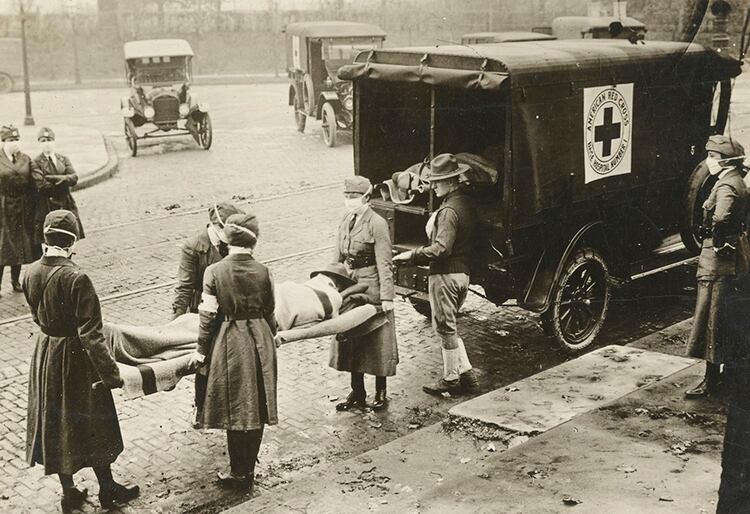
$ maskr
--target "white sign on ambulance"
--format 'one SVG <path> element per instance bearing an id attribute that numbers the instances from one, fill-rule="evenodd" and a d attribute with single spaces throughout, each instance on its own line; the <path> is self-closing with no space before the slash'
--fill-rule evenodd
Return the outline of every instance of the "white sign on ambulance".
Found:
<path id="1" fill-rule="evenodd" d="M 631 173 L 632 155 L 633 83 L 610 86 L 585 88 L 583 98 L 584 136 L 585 184 L 608 177 Z"/>

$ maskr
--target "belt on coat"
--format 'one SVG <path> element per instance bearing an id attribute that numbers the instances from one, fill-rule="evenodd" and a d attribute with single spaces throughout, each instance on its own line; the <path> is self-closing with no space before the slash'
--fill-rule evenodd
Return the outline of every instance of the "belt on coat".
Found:
<path id="1" fill-rule="evenodd" d="M 47 328 L 40 327 L 41 332 L 45 335 L 49 337 L 63 338 L 68 337 L 74 337 L 78 336 L 77 331 L 73 331 L 66 333 L 63 331 L 57 331 L 51 330 Z"/>
<path id="2" fill-rule="evenodd" d="M 345 260 L 347 264 L 351 269 L 356 269 L 376 265 L 375 254 L 366 254 L 364 255 L 348 256 Z"/>
<path id="3" fill-rule="evenodd" d="M 233 315 L 225 314 L 223 319 L 226 321 L 242 321 L 254 319 L 260 319 L 264 317 L 264 314 L 262 310 L 259 310 L 246 313 L 238 313 Z"/>

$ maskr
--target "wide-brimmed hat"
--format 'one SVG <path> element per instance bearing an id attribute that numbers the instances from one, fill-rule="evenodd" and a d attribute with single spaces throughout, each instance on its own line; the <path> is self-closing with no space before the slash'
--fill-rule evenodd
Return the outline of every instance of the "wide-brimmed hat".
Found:
<path id="1" fill-rule="evenodd" d="M 434 182 L 451 178 L 456 177 L 471 169 L 469 166 L 458 162 L 454 154 L 444 153 L 433 158 L 430 164 L 430 173 L 428 179 L 430 182 Z"/>
<path id="2" fill-rule="evenodd" d="M 723 155 L 727 159 L 732 158 L 745 157 L 745 152 L 743 146 L 735 140 L 725 135 L 712 135 L 708 140 L 705 147 L 706 151 L 714 151 Z"/>
<path id="3" fill-rule="evenodd" d="M 313 278 L 318 275 L 322 274 L 339 281 L 347 288 L 357 283 L 351 279 L 345 265 L 342 263 L 331 263 L 321 270 L 314 271 L 310 274 L 310 278 Z"/>
<path id="4" fill-rule="evenodd" d="M 17 128 L 11 125 L 9 126 L 4 126 L 0 127 L 0 141 L 4 141 L 15 138 L 16 139 L 20 138 L 20 134 Z"/>
<path id="5" fill-rule="evenodd" d="M 344 193 L 352 193 L 367 194 L 372 191 L 372 185 L 369 179 L 365 177 L 361 176 L 353 176 L 345 179 L 344 184 Z"/>
<path id="6" fill-rule="evenodd" d="M 230 202 L 225 201 L 213 204 L 209 209 L 209 219 L 211 223 L 215 225 L 217 224 L 223 227 L 229 217 L 236 214 L 245 214 L 242 210 Z"/>
<path id="7" fill-rule="evenodd" d="M 259 223 L 257 217 L 252 214 L 235 214 L 230 216 L 225 220 L 224 229 L 227 239 L 228 245 L 250 248 L 254 247 L 257 241 L 259 234 Z"/>
<path id="8" fill-rule="evenodd" d="M 51 128 L 45 127 L 43 127 L 39 130 L 37 138 L 39 142 L 40 141 L 44 139 L 47 140 L 52 140 L 54 141 L 56 137 L 54 132 Z"/>

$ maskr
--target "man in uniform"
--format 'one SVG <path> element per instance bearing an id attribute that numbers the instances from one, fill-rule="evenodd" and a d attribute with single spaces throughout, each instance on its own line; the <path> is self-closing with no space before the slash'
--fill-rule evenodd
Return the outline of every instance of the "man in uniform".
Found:
<path id="1" fill-rule="evenodd" d="M 470 198 L 459 188 L 459 176 L 468 170 L 468 166 L 458 163 L 453 154 L 440 154 L 430 162 L 430 181 L 437 197 L 443 200 L 439 209 L 434 212 L 428 221 L 426 229 L 430 239 L 430 245 L 402 253 L 394 257 L 394 262 L 410 262 L 416 264 L 429 264 L 429 294 L 433 327 L 442 341 L 443 377 L 434 384 L 422 386 L 425 392 L 439 396 L 445 393 L 475 392 L 479 387 L 477 378 L 469 360 L 462 340 L 458 334 L 456 317 L 467 296 L 469 284 L 471 245 L 475 216 Z"/>
<path id="2" fill-rule="evenodd" d="M 13 291 L 22 292 L 20 281 L 21 265 L 33 262 L 34 257 L 31 246 L 31 234 L 33 230 L 33 189 L 30 176 L 30 157 L 20 151 L 19 145 L 20 135 L 18 129 L 12 126 L 0 127 L 0 138 L 2 145 L 0 152 L 0 282 L 6 265 L 11 267 L 11 278 Z"/>
<path id="3" fill-rule="evenodd" d="M 187 240 L 183 246 L 178 272 L 178 281 L 172 306 L 173 310 L 173 319 L 188 312 L 197 313 L 202 294 L 204 273 L 207 267 L 221 260 L 227 253 L 228 249 L 224 232 L 225 219 L 234 214 L 243 214 L 241 210 L 229 202 L 221 202 L 209 208 L 209 222 L 206 227 Z M 197 419 L 204 402 L 207 379 L 205 372 L 198 372 L 195 376 L 194 419 Z"/>

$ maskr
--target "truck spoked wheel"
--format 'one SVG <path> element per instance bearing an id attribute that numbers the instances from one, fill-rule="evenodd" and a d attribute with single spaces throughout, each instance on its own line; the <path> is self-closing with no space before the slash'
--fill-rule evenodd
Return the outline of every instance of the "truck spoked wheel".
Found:
<path id="1" fill-rule="evenodd" d="M 199 126 L 198 131 L 200 142 L 201 147 L 205 150 L 209 150 L 212 144 L 212 125 L 210 115 L 207 113 L 205 113 L 200 122 Z"/>
<path id="2" fill-rule="evenodd" d="M 603 325 L 606 317 L 610 296 L 610 289 L 608 268 L 602 256 L 594 248 L 583 248 L 576 251 L 566 264 L 554 291 L 550 308 L 543 317 L 543 325 L 545 332 L 549 331 L 567 351 L 573 353 L 581 351 L 592 344 Z"/>
<path id="3" fill-rule="evenodd" d="M 431 319 L 431 307 L 429 302 L 421 300 L 410 298 L 410 302 L 416 311 L 427 318 Z"/>
<path id="4" fill-rule="evenodd" d="M 328 147 L 334 147 L 336 143 L 337 128 L 338 128 L 335 111 L 333 107 L 330 103 L 326 102 L 323 106 L 322 111 L 322 132 L 324 141 Z"/>
<path id="5" fill-rule="evenodd" d="M 133 122 L 129 119 L 125 119 L 124 124 L 124 131 L 128 147 L 132 156 L 135 157 L 137 154 L 138 149 L 137 140 L 137 136 Z"/>

